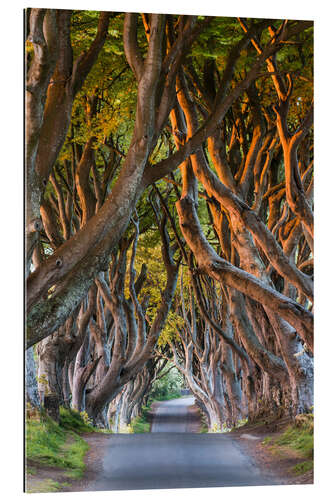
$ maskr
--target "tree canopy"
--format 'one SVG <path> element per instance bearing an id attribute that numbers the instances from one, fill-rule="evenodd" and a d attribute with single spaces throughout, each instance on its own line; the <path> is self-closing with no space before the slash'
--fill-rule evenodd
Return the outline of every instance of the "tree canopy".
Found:
<path id="1" fill-rule="evenodd" d="M 87 413 L 104 426 L 126 399 L 125 421 L 136 413 L 155 380 L 168 362 L 173 362 L 208 415 L 211 428 L 234 425 L 239 418 L 278 410 L 294 414 L 309 410 L 313 403 L 313 22 L 304 21 L 37 9 L 26 10 L 26 336 L 27 348 L 34 346 L 38 357 L 39 392 Z"/>

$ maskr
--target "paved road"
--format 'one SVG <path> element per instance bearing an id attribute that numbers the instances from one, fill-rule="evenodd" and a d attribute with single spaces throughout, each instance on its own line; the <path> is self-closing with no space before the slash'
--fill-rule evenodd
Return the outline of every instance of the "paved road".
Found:
<path id="1" fill-rule="evenodd" d="M 103 459 L 103 467 L 96 481 L 91 485 L 90 490 L 117 490 L 181 488 L 258 485 L 278 484 L 269 479 L 264 477 L 252 462 L 250 458 L 244 455 L 235 441 L 228 434 L 193 434 L 186 431 L 188 423 L 187 406 L 194 404 L 191 397 L 160 403 L 150 434 L 122 434 L 110 436 L 110 445 L 107 449 Z"/>
<path id="2" fill-rule="evenodd" d="M 181 433 L 190 432 L 190 426 L 193 415 L 188 411 L 188 407 L 194 404 L 195 400 L 194 397 L 186 397 L 163 402 L 158 405 L 154 415 L 154 419 L 151 428 L 151 432 L 156 433 L 174 432 Z"/>

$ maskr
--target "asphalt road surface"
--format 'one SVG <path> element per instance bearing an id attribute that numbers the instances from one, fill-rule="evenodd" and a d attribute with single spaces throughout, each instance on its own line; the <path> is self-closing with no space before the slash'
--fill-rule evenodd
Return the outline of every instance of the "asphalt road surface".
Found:
<path id="1" fill-rule="evenodd" d="M 155 412 L 151 428 L 151 433 L 159 433 L 163 432 L 174 433 L 181 433 L 190 432 L 191 419 L 195 416 L 188 411 L 188 407 L 194 404 L 194 397 L 186 397 L 163 402 L 159 404 Z"/>
<path id="2" fill-rule="evenodd" d="M 242 486 L 278 484 L 262 474 L 252 461 L 241 450 L 238 444 L 229 434 L 194 434 L 187 431 L 190 419 L 187 408 L 193 404 L 193 399 L 188 397 L 164 402 L 159 404 L 152 426 L 151 433 L 141 434 L 120 434 L 110 436 L 110 444 L 104 455 L 102 469 L 96 479 L 88 489 L 92 491 L 158 489 L 219 487 L 226 486 Z"/>

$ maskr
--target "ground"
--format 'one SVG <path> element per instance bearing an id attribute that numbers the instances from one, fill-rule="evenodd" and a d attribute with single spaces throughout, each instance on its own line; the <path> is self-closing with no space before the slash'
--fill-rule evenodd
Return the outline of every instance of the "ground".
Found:
<path id="1" fill-rule="evenodd" d="M 291 423 L 290 418 L 284 418 L 280 419 L 267 419 L 263 421 L 247 424 L 237 429 L 232 432 L 233 436 L 237 439 L 241 447 L 252 457 L 259 467 L 277 475 L 283 480 L 283 484 L 313 484 L 313 469 L 303 474 L 295 473 L 292 469 L 298 465 L 304 463 L 305 459 L 300 452 L 281 446 L 277 447 L 272 446 L 275 440 L 279 438 Z"/>
<path id="2" fill-rule="evenodd" d="M 279 478 L 279 484 L 313 484 L 313 470 L 304 473 L 296 472 L 292 469 L 304 463 L 305 459 L 298 451 L 282 446 L 271 446 L 281 436 L 291 422 L 289 418 L 275 420 L 266 420 L 245 425 L 232 431 L 232 436 L 239 446 L 244 454 L 250 457 L 256 466 L 265 473 L 266 477 Z M 101 472 L 105 451 L 109 445 L 110 435 L 95 432 L 81 434 L 88 444 L 89 449 L 85 457 L 86 470 L 82 479 L 69 478 L 65 470 L 54 467 L 41 466 L 31 461 L 27 462 L 27 482 L 29 486 L 28 492 L 65 491 L 86 491 L 94 482 Z M 196 433 L 200 432 L 201 422 L 197 407 L 193 405 L 188 407 L 187 425 L 187 432 Z M 153 421 L 154 413 L 158 414 L 158 408 L 161 403 L 155 402 L 152 407 L 148 420 Z"/>
<path id="3" fill-rule="evenodd" d="M 86 433 L 80 435 L 89 444 L 89 449 L 85 457 L 86 468 L 83 478 L 74 480 L 68 477 L 65 470 L 59 468 L 53 467 L 42 466 L 31 461 L 27 461 L 27 481 L 29 493 L 37 492 L 58 491 L 66 492 L 75 491 L 84 491 L 87 484 L 93 480 L 98 472 L 101 465 L 101 459 L 103 455 L 104 445 L 107 442 L 108 434 L 98 433 Z M 31 470 L 33 474 L 29 473 Z"/>

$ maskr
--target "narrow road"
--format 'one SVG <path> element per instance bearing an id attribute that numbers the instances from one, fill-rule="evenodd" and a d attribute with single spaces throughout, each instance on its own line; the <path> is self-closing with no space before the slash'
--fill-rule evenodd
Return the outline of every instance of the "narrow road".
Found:
<path id="1" fill-rule="evenodd" d="M 121 434 L 109 436 L 110 443 L 104 455 L 102 469 L 94 482 L 90 485 L 89 490 L 118 490 L 211 487 L 257 485 L 279 484 L 262 474 L 249 457 L 245 456 L 238 445 L 229 434 L 194 434 L 187 431 L 190 419 L 187 408 L 193 404 L 193 398 L 187 397 L 160 403 L 157 409 L 150 434 Z"/>
<path id="2" fill-rule="evenodd" d="M 195 401 L 194 397 L 186 397 L 163 402 L 159 404 L 154 414 L 154 419 L 151 428 L 151 432 L 155 433 L 168 432 L 181 433 L 190 432 L 190 426 L 193 415 L 188 410 L 189 406 L 193 405 Z"/>

